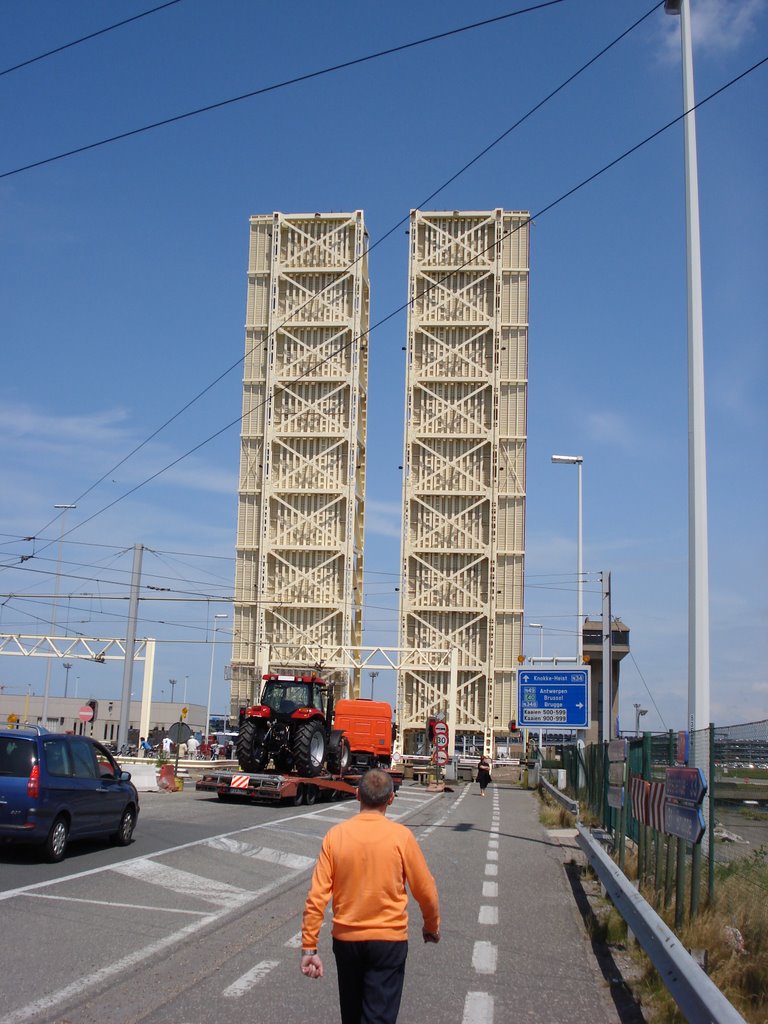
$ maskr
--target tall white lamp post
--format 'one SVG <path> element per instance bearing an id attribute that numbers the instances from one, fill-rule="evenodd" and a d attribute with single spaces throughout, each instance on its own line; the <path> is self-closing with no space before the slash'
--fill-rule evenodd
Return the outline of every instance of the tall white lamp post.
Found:
<path id="1" fill-rule="evenodd" d="M 216 634 L 219 630 L 215 624 L 216 620 L 223 620 L 228 618 L 227 613 L 218 613 L 213 616 L 213 626 L 211 642 L 211 652 L 209 678 L 208 694 L 204 742 L 207 743 L 210 730 L 211 706 L 215 651 L 216 645 Z"/>
<path id="2" fill-rule="evenodd" d="M 544 634 L 544 629 L 543 624 L 539 623 L 528 623 L 528 627 L 532 629 L 536 629 L 540 631 L 540 660 L 544 659 L 543 658 Z"/>
<path id="3" fill-rule="evenodd" d="M 66 511 L 78 508 L 73 504 L 55 504 L 54 509 L 61 510 L 61 520 L 55 581 L 54 597 L 52 605 L 51 620 L 51 636 L 55 635 L 56 629 L 56 622 L 57 606 L 60 587 L 60 576 L 62 553 L 62 547 L 65 525 Z M 47 658 L 44 686 L 42 713 L 42 726 L 47 729 L 48 719 L 48 705 L 50 689 L 52 658 Z"/>
<path id="4" fill-rule="evenodd" d="M 577 623 L 576 638 L 577 642 L 576 655 L 576 664 L 579 668 L 583 663 L 583 499 L 582 478 L 583 456 L 558 455 L 551 455 L 551 462 L 558 464 L 576 465 L 578 469 L 577 528 Z"/>
<path id="5" fill-rule="evenodd" d="M 710 721 L 710 692 L 707 495 L 703 321 L 696 131 L 690 0 L 665 0 L 666 13 L 680 15 L 683 83 L 684 126 L 686 204 L 688 339 L 688 413 L 689 603 L 688 713 L 690 731 L 707 729 Z"/>

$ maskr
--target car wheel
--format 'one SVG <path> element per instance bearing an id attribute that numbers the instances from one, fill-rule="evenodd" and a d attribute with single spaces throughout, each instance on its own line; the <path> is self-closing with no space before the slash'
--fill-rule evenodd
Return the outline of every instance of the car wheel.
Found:
<path id="1" fill-rule="evenodd" d="M 113 837 L 115 844 L 121 846 L 127 846 L 131 843 L 132 837 L 136 822 L 136 816 L 133 806 L 128 806 L 124 810 L 118 830 Z"/>
<path id="2" fill-rule="evenodd" d="M 44 845 L 44 849 L 45 859 L 50 863 L 56 863 L 64 859 L 69 832 L 69 826 L 67 820 L 64 816 L 60 816 L 55 819 L 52 825 Z"/>

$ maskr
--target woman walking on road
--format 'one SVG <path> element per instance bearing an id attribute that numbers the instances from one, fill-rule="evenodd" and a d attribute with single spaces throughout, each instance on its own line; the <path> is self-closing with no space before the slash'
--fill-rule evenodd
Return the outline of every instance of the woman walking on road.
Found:
<path id="1" fill-rule="evenodd" d="M 484 754 L 479 761 L 477 773 L 477 781 L 480 787 L 480 795 L 484 798 L 486 788 L 491 781 L 490 767 L 490 763 Z"/>

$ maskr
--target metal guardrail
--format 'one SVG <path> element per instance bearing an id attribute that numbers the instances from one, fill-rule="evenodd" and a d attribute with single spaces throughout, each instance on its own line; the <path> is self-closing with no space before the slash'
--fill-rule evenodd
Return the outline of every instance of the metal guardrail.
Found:
<path id="1" fill-rule="evenodd" d="M 587 829 L 577 821 L 578 842 L 614 905 L 656 969 L 667 988 L 687 1020 L 696 1024 L 745 1024 L 744 1019 L 694 960 L 676 936 L 655 912 Z"/>
<path id="2" fill-rule="evenodd" d="M 579 813 L 579 802 L 569 797 L 560 791 L 547 780 L 540 776 L 540 782 L 542 786 L 547 792 L 551 796 L 572 813 L 578 817 Z"/>

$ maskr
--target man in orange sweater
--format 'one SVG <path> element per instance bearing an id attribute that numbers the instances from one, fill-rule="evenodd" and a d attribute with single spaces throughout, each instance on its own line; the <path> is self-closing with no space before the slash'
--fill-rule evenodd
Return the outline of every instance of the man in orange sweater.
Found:
<path id="1" fill-rule="evenodd" d="M 342 1024 L 394 1024 L 399 1011 L 408 946 L 407 883 L 420 907 L 423 919 L 422 934 L 425 942 L 439 943 L 440 918 L 437 889 L 420 848 L 409 828 L 386 819 L 386 810 L 395 798 L 391 776 L 375 768 L 363 775 L 358 788 L 360 814 L 331 828 L 324 838 L 303 914 L 301 972 L 309 978 L 321 978 L 325 972 L 316 945 L 328 900 L 333 897 L 333 951 L 336 960 Z"/>

